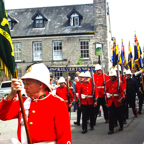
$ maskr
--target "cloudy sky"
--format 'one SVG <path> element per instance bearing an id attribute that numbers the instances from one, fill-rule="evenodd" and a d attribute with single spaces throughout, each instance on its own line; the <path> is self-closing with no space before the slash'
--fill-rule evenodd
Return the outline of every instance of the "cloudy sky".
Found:
<path id="1" fill-rule="evenodd" d="M 110 12 L 111 27 L 112 31 L 112 36 L 115 37 L 116 37 L 117 45 L 118 43 L 120 48 L 121 44 L 121 39 L 123 38 L 124 43 L 126 51 L 127 51 L 128 47 L 128 42 L 130 41 L 132 47 L 134 40 L 134 30 L 136 30 L 137 36 L 141 46 L 143 49 L 144 37 L 144 15 L 143 17 L 144 10 L 143 5 L 144 7 L 144 0 L 106 0 L 109 2 Z M 71 0 L 73 1 L 65 0 L 20 0 L 5 0 L 5 8 L 8 9 L 13 9 L 24 8 L 49 6 L 66 5 L 80 4 L 89 3 L 93 3 L 93 0 Z"/>

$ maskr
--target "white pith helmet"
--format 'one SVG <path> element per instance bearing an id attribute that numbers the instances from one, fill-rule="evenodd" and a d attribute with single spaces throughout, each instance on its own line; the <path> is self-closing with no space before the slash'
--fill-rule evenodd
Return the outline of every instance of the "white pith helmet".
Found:
<path id="1" fill-rule="evenodd" d="M 101 70 L 102 69 L 101 66 L 102 65 L 96 64 L 95 69 L 96 70 Z"/>
<path id="2" fill-rule="evenodd" d="M 121 67 L 122 66 L 118 65 L 119 71 L 121 71 Z M 116 64 L 115 69 L 117 71 L 118 71 L 117 66 Z"/>
<path id="3" fill-rule="evenodd" d="M 85 73 L 83 72 L 82 71 L 79 75 L 79 77 L 85 77 Z"/>
<path id="4" fill-rule="evenodd" d="M 48 68 L 42 63 L 37 63 L 35 64 L 30 66 L 27 70 L 24 76 L 20 78 L 23 80 L 26 79 L 32 79 L 37 80 L 43 83 L 51 90 L 50 87 L 50 76 Z"/>
<path id="5" fill-rule="evenodd" d="M 126 69 L 126 74 L 130 74 L 131 76 L 131 72 L 129 68 L 127 71 Z"/>
<path id="6" fill-rule="evenodd" d="M 109 76 L 117 76 L 115 69 L 111 69 L 109 73 Z"/>
<path id="7" fill-rule="evenodd" d="M 85 74 L 84 78 L 85 77 L 89 77 L 90 79 L 91 75 L 89 71 L 86 71 Z"/>
<path id="8" fill-rule="evenodd" d="M 65 79 L 63 78 L 65 77 L 60 77 L 58 82 L 61 83 L 66 83 Z"/>

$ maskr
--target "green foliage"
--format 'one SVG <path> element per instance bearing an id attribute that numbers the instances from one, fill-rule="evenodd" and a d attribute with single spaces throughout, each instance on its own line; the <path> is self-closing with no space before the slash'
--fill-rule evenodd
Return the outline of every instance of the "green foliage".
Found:
<path id="1" fill-rule="evenodd" d="M 86 32 L 84 33 L 94 33 L 95 35 L 95 31 L 88 31 Z"/>
<path id="2" fill-rule="evenodd" d="M 83 57 L 81 55 L 78 60 L 77 65 L 81 65 L 82 60 L 83 62 Z"/>

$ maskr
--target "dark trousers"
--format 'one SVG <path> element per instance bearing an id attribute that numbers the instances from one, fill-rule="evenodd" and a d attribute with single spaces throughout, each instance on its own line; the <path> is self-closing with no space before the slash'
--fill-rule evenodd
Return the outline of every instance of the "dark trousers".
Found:
<path id="1" fill-rule="evenodd" d="M 120 107 L 116 107 L 114 103 L 112 103 L 112 104 L 109 108 L 108 106 L 109 114 L 109 130 L 112 131 L 114 130 L 114 126 L 115 116 L 116 116 L 119 122 L 121 128 L 123 128 L 123 124 L 122 113 L 122 108 Z"/>
<path id="2" fill-rule="evenodd" d="M 87 129 L 87 120 L 89 115 L 90 119 L 90 125 L 92 129 L 93 126 L 93 119 L 94 121 L 93 116 L 94 116 L 93 113 L 94 109 L 93 105 L 87 105 L 89 104 L 85 105 L 81 105 L 82 115 L 82 129 L 88 130 Z"/>
<path id="3" fill-rule="evenodd" d="M 124 99 L 122 107 L 123 122 L 124 121 L 125 123 L 127 116 L 127 99 Z"/>
<path id="4" fill-rule="evenodd" d="M 135 97 L 128 97 L 127 100 L 127 117 L 129 117 L 129 115 L 128 104 L 132 109 L 133 113 L 136 117 L 137 113 L 136 102 L 135 103 L 136 99 Z"/>
<path id="5" fill-rule="evenodd" d="M 78 105 L 76 101 L 74 104 L 74 113 L 77 109 L 78 111 Z"/>
<path id="6" fill-rule="evenodd" d="M 104 116 L 105 120 L 108 120 L 108 109 L 105 105 L 105 98 L 101 97 L 99 97 L 97 103 L 97 105 L 95 109 L 95 116 L 97 120 L 97 114 L 98 116 L 99 112 L 100 105 L 102 105 L 103 111 L 104 112 Z"/>
<path id="7" fill-rule="evenodd" d="M 81 112 L 81 108 L 79 108 L 79 105 L 77 101 L 76 104 L 78 109 L 77 110 L 77 123 L 80 124 Z"/>
<path id="8" fill-rule="evenodd" d="M 139 96 L 138 94 L 139 102 L 139 112 L 141 112 L 143 103 L 143 100 L 144 94 L 143 94 L 140 92 Z"/>
<path id="9" fill-rule="evenodd" d="M 126 122 L 127 114 L 127 103 L 125 98 L 123 102 L 122 101 L 123 105 L 121 107 L 122 114 L 122 118 L 123 122 Z M 117 122 L 117 116 L 115 115 L 114 125 L 118 125 Z"/>

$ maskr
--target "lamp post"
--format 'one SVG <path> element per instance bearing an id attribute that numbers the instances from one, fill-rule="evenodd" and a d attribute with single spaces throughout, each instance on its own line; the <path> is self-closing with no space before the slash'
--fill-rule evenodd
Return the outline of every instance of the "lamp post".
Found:
<path id="1" fill-rule="evenodd" d="M 96 55 L 98 55 L 98 63 L 101 64 L 100 57 L 102 54 L 102 60 L 103 58 L 102 50 L 103 48 L 103 44 L 101 43 L 96 43 L 95 47 L 96 51 Z"/>

